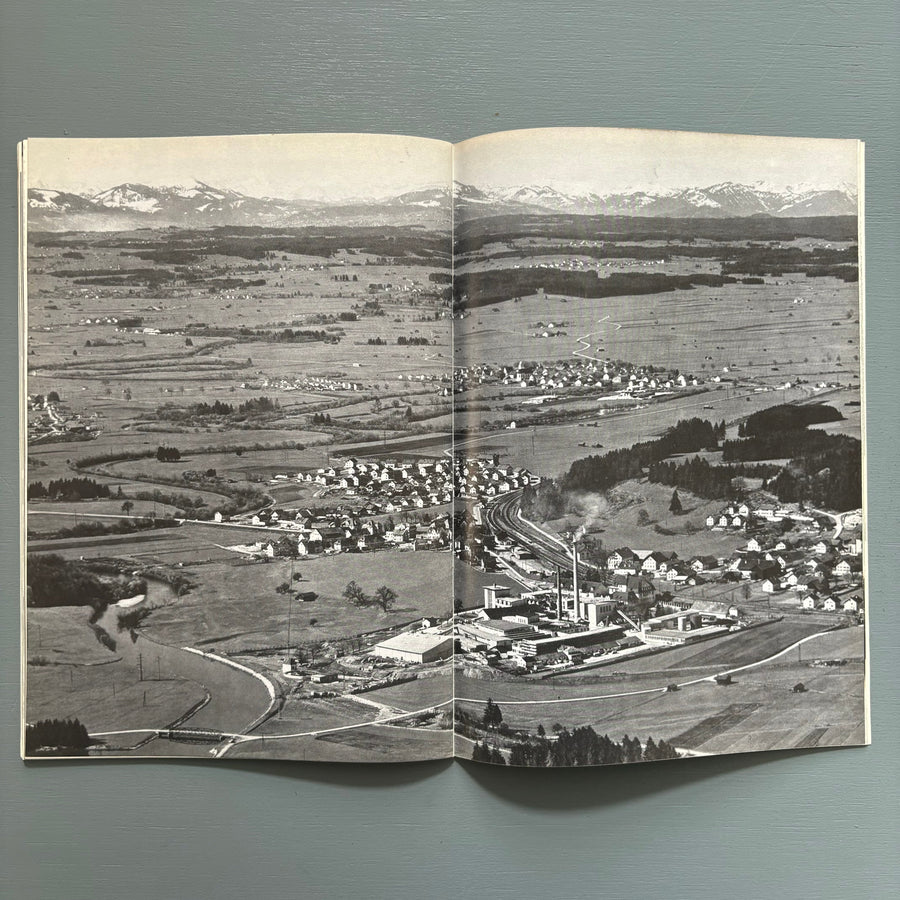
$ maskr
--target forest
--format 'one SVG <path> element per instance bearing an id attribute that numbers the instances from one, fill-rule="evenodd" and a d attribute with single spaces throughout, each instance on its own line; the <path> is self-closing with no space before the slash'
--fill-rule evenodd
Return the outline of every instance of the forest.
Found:
<path id="1" fill-rule="evenodd" d="M 698 273 L 687 275 L 668 275 L 660 273 L 617 273 L 601 278 L 596 271 L 577 271 L 542 268 L 515 268 L 456 274 L 454 281 L 454 308 L 459 309 L 479 307 L 535 294 L 540 290 L 549 295 L 563 295 L 585 298 L 596 298 L 652 294 L 690 289 L 695 286 L 721 287 L 726 284 L 736 284 L 741 280 L 732 276 Z"/>
<path id="2" fill-rule="evenodd" d="M 695 457 L 681 462 L 660 462 L 650 465 L 648 472 L 649 481 L 687 490 L 697 496 L 712 499 L 740 499 L 743 490 L 735 486 L 735 479 L 747 477 L 766 478 L 777 474 L 781 469 L 779 465 L 763 466 L 725 465 L 715 465 L 700 457 Z"/>
<path id="3" fill-rule="evenodd" d="M 546 214 L 542 215 L 505 215 L 481 217 L 467 220 L 458 215 L 455 225 L 455 247 L 457 254 L 476 252 L 487 244 L 507 242 L 530 237 L 545 239 L 637 242 L 667 240 L 688 241 L 698 239 L 719 242 L 742 241 L 790 241 L 800 238 L 816 238 L 838 242 L 856 242 L 858 234 L 857 216 L 837 216 L 790 218 L 760 216 L 729 218 L 696 218 L 686 219 L 630 216 Z"/>
<path id="4" fill-rule="evenodd" d="M 750 437 L 776 431 L 786 431 L 805 428 L 810 425 L 843 420 L 844 416 L 836 408 L 823 404 L 804 405 L 780 404 L 750 414 L 738 427 L 738 437 Z"/>

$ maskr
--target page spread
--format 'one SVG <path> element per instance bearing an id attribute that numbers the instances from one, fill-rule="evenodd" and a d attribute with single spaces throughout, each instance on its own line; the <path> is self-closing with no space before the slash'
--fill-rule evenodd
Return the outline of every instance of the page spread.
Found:
<path id="1" fill-rule="evenodd" d="M 862 146 L 859 142 L 603 129 L 547 129 L 490 135 L 457 144 L 400 136 L 335 134 L 101 140 L 31 139 L 21 146 L 23 756 L 268 758 L 360 762 L 458 758 L 532 767 L 596 765 L 758 750 L 863 744 L 869 740 L 866 646 L 862 346 Z"/>

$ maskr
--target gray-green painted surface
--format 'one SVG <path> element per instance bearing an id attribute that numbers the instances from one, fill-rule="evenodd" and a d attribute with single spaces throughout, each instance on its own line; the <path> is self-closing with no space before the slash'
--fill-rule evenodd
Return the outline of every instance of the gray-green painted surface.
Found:
<path id="1" fill-rule="evenodd" d="M 473 0 L 265 2 L 81 2 L 8 0 L 0 6 L 0 200 L 2 204 L 0 362 L 3 390 L 0 647 L 0 894 L 23 898 L 467 897 L 864 898 L 891 896 L 898 888 L 898 749 L 900 742 L 897 567 L 900 499 L 897 483 L 900 224 L 898 219 L 900 55 L 900 7 L 894 2 L 587 2 L 477 2 Z M 280 764 L 125 762 L 25 765 L 18 760 L 18 681 L 16 395 L 15 141 L 27 136 L 103 136 L 335 130 L 390 131 L 457 140 L 492 130 L 565 124 L 634 126 L 858 138 L 867 140 L 867 217 L 870 602 L 874 744 L 871 748 L 745 756 L 583 772 L 509 772 L 458 764 L 371 768 Z"/>

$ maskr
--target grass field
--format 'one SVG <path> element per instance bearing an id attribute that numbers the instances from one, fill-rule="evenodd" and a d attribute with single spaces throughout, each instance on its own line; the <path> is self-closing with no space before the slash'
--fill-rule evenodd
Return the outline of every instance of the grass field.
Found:
<path id="1" fill-rule="evenodd" d="M 91 629 L 88 621 L 93 611 L 89 606 L 79 607 L 30 608 L 26 612 L 28 660 L 44 662 L 48 665 L 77 665 L 84 666 L 110 663 L 119 658 L 116 653 L 101 643 Z M 30 669 L 35 670 L 37 666 L 31 665 Z"/>
<path id="2" fill-rule="evenodd" d="M 720 686 L 705 680 L 672 693 L 662 690 L 664 678 L 679 680 L 675 666 L 660 672 L 658 680 L 649 673 L 611 677 L 607 681 L 568 687 L 561 678 L 527 685 L 482 681 L 457 673 L 457 693 L 463 696 L 495 699 L 510 727 L 535 730 L 540 722 L 548 730 L 557 722 L 569 727 L 590 724 L 598 731 L 619 739 L 622 734 L 663 738 L 691 751 L 724 753 L 805 746 L 821 746 L 860 743 L 864 738 L 863 665 L 859 658 L 864 644 L 862 628 L 848 629 L 840 640 L 831 635 L 808 642 L 801 662 L 793 653 L 735 675 L 733 685 Z M 835 668 L 815 668 L 808 662 L 837 647 L 848 657 L 853 654 L 859 661 Z M 640 665 L 662 666 L 666 653 L 621 665 L 616 671 Z M 508 701 L 527 697 L 557 702 L 516 705 Z M 795 695 L 790 689 L 802 680 L 809 692 Z M 478 714 L 482 702 L 461 705 Z M 694 669 L 690 674 L 694 679 L 705 674 Z M 592 696 L 604 696 L 602 700 L 581 699 Z M 681 660 L 681 666 L 701 661 Z"/>
<path id="3" fill-rule="evenodd" d="M 161 727 L 177 718 L 206 695 L 203 685 L 182 679 L 140 680 L 136 667 L 123 661 L 101 666 L 78 665 L 68 666 L 29 667 L 25 719 L 31 721 L 47 718 L 78 718 L 90 732 Z M 127 735 L 120 739 L 126 747 L 143 737 Z"/>
<path id="4" fill-rule="evenodd" d="M 292 602 L 292 641 L 304 641 L 346 637 L 403 623 L 425 615 L 448 616 L 451 611 L 450 583 L 452 559 L 451 554 L 423 551 L 405 553 L 388 551 L 364 554 L 344 554 L 295 563 L 295 570 L 304 576 L 295 588 L 319 594 L 315 602 L 300 604 L 274 592 L 277 586 L 290 578 L 290 566 L 286 560 L 240 566 L 225 562 L 211 564 L 195 571 L 186 567 L 186 575 L 196 575 L 199 586 L 176 602 L 153 612 L 144 625 L 149 635 L 165 643 L 181 644 L 202 641 L 204 645 L 229 650 L 251 647 L 287 647 L 288 602 Z M 374 608 L 359 609 L 341 597 L 349 580 L 356 580 L 369 596 L 383 583 L 393 588 L 398 595 L 395 607 L 386 614 Z"/>
<path id="5" fill-rule="evenodd" d="M 452 732 L 385 726 L 365 726 L 360 728 L 335 733 L 317 738 L 309 737 L 249 742 L 238 744 L 226 754 L 226 759 L 270 759 L 342 762 L 412 762 L 424 760 L 449 758 L 452 753 Z"/>
<path id="6" fill-rule="evenodd" d="M 452 673 L 447 669 L 441 671 L 433 677 L 420 677 L 415 680 L 365 693 L 360 696 L 404 710 L 413 711 L 444 703 L 452 697 Z"/>

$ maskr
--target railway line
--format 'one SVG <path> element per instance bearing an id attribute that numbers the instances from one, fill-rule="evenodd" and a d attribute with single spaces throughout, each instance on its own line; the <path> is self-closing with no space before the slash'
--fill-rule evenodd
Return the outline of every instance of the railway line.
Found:
<path id="1" fill-rule="evenodd" d="M 560 567 L 563 571 L 572 572 L 573 562 L 569 550 L 561 540 L 554 538 L 523 518 L 519 512 L 522 490 L 508 493 L 485 506 L 483 514 L 485 525 L 496 534 L 502 534 L 508 536 L 527 549 L 544 562 Z"/>

